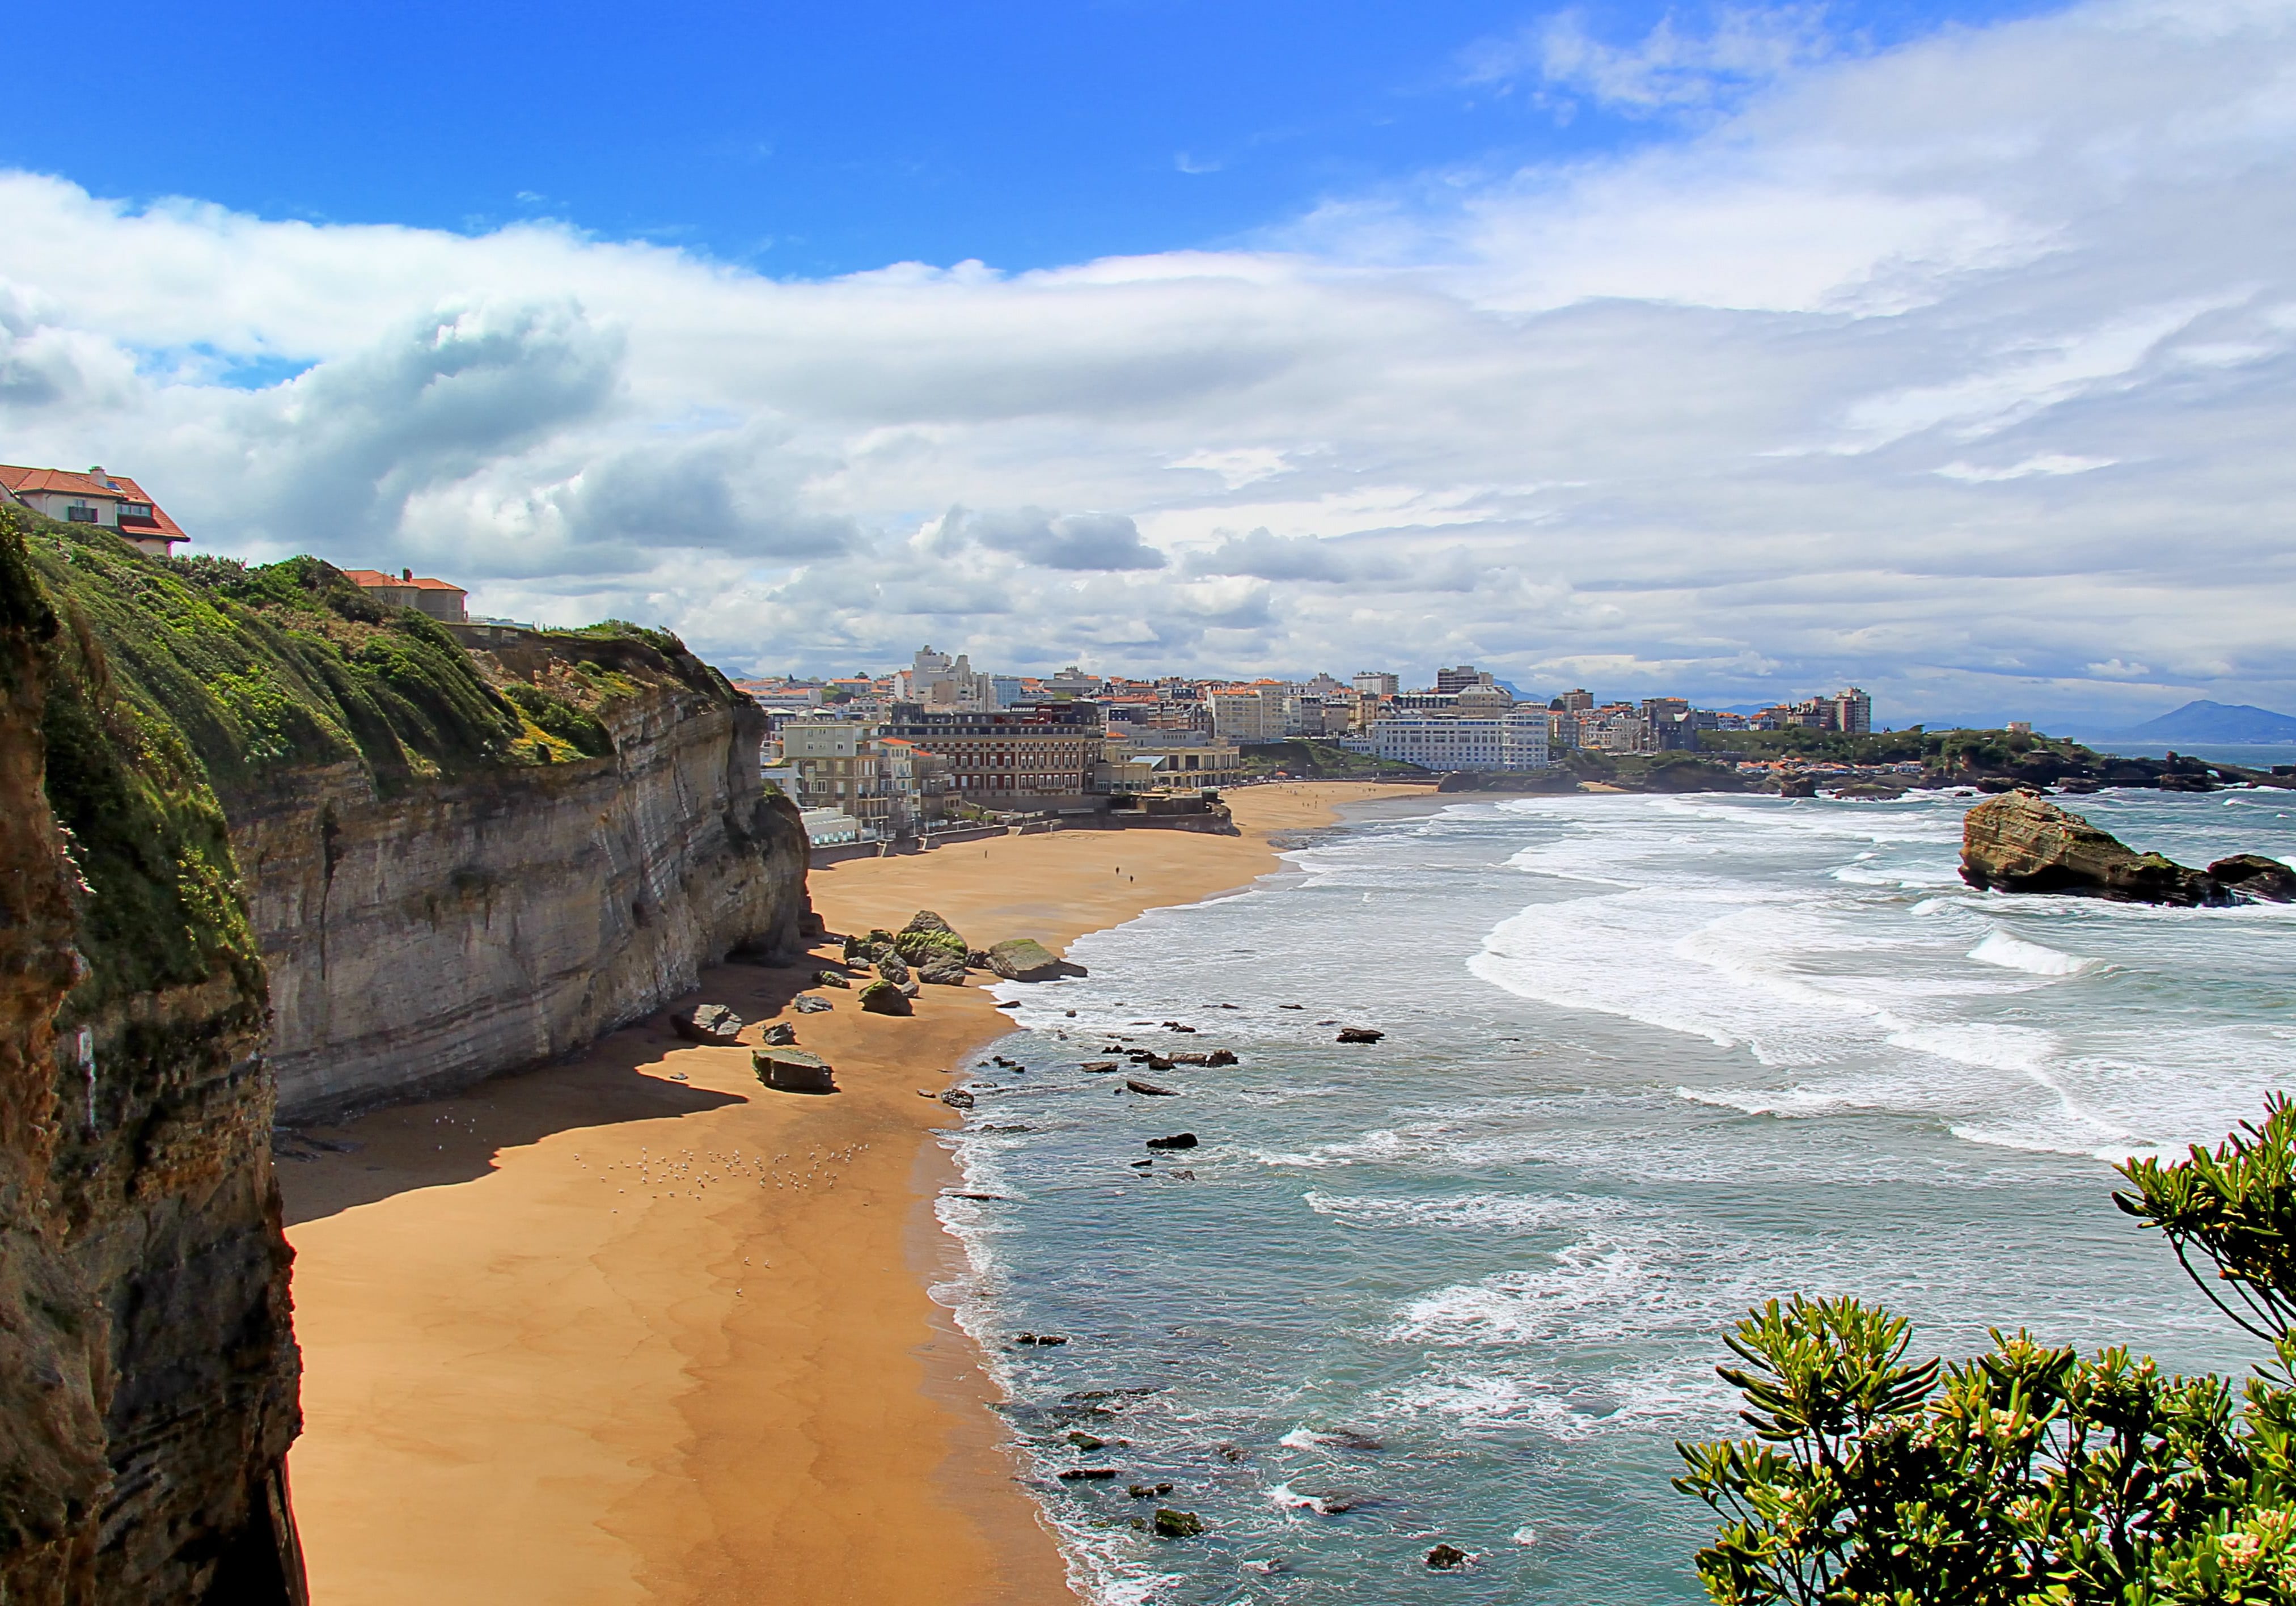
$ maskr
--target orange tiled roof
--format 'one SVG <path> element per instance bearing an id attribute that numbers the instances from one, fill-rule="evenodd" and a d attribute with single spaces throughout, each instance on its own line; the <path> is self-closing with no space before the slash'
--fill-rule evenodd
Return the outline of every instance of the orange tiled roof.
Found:
<path id="1" fill-rule="evenodd" d="M 380 587 L 452 592 L 467 595 L 466 589 L 436 578 L 422 577 L 409 578 L 367 569 L 347 569 L 342 571 L 353 583 L 364 587 Z"/>
<path id="2" fill-rule="evenodd" d="M 127 529 L 138 536 L 186 541 L 188 537 L 130 477 L 106 473 L 101 476 L 64 471 L 0 464 L 0 483 L 15 495 L 50 493 L 76 495 L 149 504 L 152 508 L 151 526 L 131 525 Z"/>

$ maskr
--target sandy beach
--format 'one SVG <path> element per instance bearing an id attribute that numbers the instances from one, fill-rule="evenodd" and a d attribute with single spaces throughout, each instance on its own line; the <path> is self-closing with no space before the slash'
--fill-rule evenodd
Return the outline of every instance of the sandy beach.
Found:
<path id="1" fill-rule="evenodd" d="M 767 1093 L 751 1076 L 748 1049 L 687 1045 L 655 1019 L 612 1034 L 574 1061 L 311 1134 L 337 1151 L 282 1164 L 304 1366 L 305 1430 L 290 1463 L 314 1599 L 323 1606 L 421 1602 L 747 1602 L 1014 1606 L 1072 1600 L 1059 1554 L 1009 1461 L 978 1354 L 928 1293 L 955 1265 L 931 1205 L 951 1173 L 931 1132 L 955 1116 L 929 1097 L 1006 1026 L 980 987 L 927 987 L 913 1019 L 864 1016 L 842 991 L 829 1013 L 787 1014 L 810 971 L 731 966 L 708 972 L 694 998 L 731 1004 L 758 1029 L 779 1019 L 836 1066 L 841 1092 L 827 1098 Z M 1275 865 L 1272 835 L 1326 823 L 1338 805 L 1425 788 L 1318 783 L 1232 792 L 1239 838 L 1144 830 L 1010 837 L 814 872 L 811 897 L 832 932 L 898 926 L 920 907 L 938 910 L 976 944 L 1029 935 L 1056 947 L 1144 911 L 1243 887 Z"/>

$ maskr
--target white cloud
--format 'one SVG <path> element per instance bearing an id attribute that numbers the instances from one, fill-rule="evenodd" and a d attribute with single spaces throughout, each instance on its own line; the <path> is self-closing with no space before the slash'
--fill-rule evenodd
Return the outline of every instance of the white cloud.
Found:
<path id="1" fill-rule="evenodd" d="M 2296 5 L 2110 2 L 1845 57 L 1794 19 L 1515 64 L 1574 93 L 1699 114 L 1630 153 L 1514 174 L 1451 173 L 1333 201 L 1244 249 L 1114 258 L 1029 274 L 908 263 L 819 283 L 776 281 L 673 250 L 528 224 L 485 235 L 267 222 L 190 201 L 135 209 L 44 176 L 0 175 L 0 455 L 134 471 L 212 550 L 441 570 L 473 586 L 480 608 L 518 617 L 658 619 L 734 667 L 881 665 L 924 639 L 999 667 L 1250 671 L 1481 662 L 1532 690 L 1569 682 L 1739 701 L 1859 679 L 1890 718 L 2152 713 L 2189 697 L 2296 706 L 2296 651 L 2286 642 L 2296 415 Z"/>

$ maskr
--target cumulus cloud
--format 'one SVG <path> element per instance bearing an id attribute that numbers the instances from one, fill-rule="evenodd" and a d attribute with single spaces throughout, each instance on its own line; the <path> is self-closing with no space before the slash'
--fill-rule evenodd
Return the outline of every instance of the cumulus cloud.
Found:
<path id="1" fill-rule="evenodd" d="M 731 666 L 853 669 L 932 642 L 997 667 L 1289 672 L 1478 661 L 1521 685 L 1750 701 L 1858 680 L 1888 719 L 2087 714 L 2122 724 L 2192 697 L 2296 707 L 2296 654 L 2285 633 L 2296 424 L 2296 9 L 2281 0 L 2096 0 L 2055 12 L 1846 53 L 1802 10 L 1746 11 L 1616 44 L 1548 23 L 1477 70 L 1649 119 L 1631 151 L 1518 172 L 1450 171 L 1332 200 L 1238 248 L 1107 259 L 1031 273 L 904 263 L 824 283 L 774 281 L 675 250 L 528 224 L 485 235 L 265 221 L 191 201 L 137 208 L 35 175 L 0 176 L 0 424 L 14 460 L 123 467 L 153 488 L 204 549 L 451 572 L 486 611 L 568 621 L 610 613 L 660 619 Z"/>

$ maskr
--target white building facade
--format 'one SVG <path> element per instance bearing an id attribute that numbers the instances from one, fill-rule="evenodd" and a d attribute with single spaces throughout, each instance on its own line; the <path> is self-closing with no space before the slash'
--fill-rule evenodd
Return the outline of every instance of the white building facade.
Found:
<path id="1" fill-rule="evenodd" d="M 1407 713 L 1374 721 L 1361 734 L 1342 739 L 1341 747 L 1382 758 L 1407 762 L 1432 771 L 1495 770 L 1515 771 L 1543 769 L 1550 764 L 1546 709 L 1528 709 L 1489 717 L 1452 717 Z"/>

